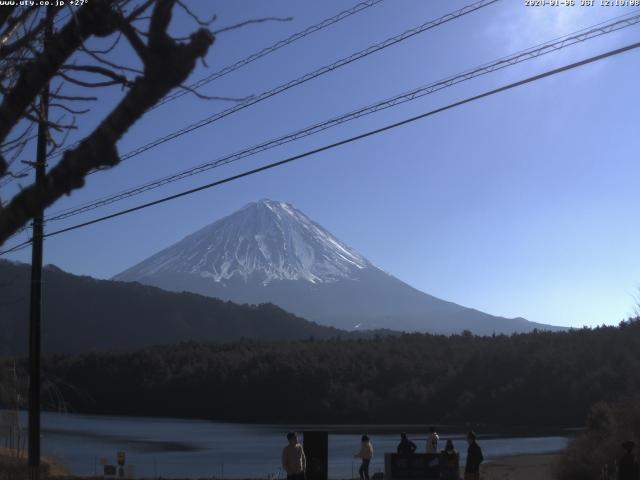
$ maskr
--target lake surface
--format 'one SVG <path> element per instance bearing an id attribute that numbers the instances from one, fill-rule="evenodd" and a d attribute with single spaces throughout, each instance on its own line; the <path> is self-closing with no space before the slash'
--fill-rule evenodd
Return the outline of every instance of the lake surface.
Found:
<path id="1" fill-rule="evenodd" d="M 301 426 L 236 424 L 196 420 L 83 415 L 42 413 L 42 455 L 56 457 L 75 474 L 90 475 L 102 472 L 101 462 L 115 463 L 117 451 L 126 451 L 126 465 L 134 465 L 136 476 L 172 478 L 282 478 L 286 476 L 279 471 L 281 450 L 286 444 L 286 432 L 292 429 L 303 431 Z M 336 479 L 357 478 L 359 463 L 352 455 L 359 450 L 361 433 L 367 433 L 371 437 L 375 454 L 369 472 L 384 471 L 384 452 L 394 452 L 399 440 L 399 432 L 383 431 L 374 427 L 312 427 L 329 431 L 329 477 Z M 551 453 L 563 449 L 567 443 L 567 436 L 523 437 L 503 437 L 494 434 L 482 436 L 483 432 L 477 432 L 481 435 L 479 442 L 487 459 L 509 455 Z M 441 439 L 451 438 L 460 452 L 463 465 L 466 447 L 463 432 L 441 432 Z M 418 445 L 418 451 L 424 451 L 426 432 L 408 435 Z M 26 426 L 26 412 L 22 412 L 22 423 Z"/>

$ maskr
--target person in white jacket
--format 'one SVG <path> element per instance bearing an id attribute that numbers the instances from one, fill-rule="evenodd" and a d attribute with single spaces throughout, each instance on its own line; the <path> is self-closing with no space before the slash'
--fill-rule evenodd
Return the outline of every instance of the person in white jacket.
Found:
<path id="1" fill-rule="evenodd" d="M 373 457 L 373 448 L 369 438 L 367 435 L 363 435 L 361 441 L 361 447 L 359 452 L 353 456 L 356 458 L 361 458 L 362 462 L 359 470 L 359 474 L 360 480 L 369 480 L 369 468 L 370 462 Z"/>
<path id="2" fill-rule="evenodd" d="M 296 432 L 289 432 L 287 435 L 288 445 L 282 450 L 282 466 L 286 473 L 288 480 L 305 480 L 306 460 L 303 448 L 298 442 L 298 438 Z"/>
<path id="3" fill-rule="evenodd" d="M 439 437 L 436 432 L 435 427 L 430 427 L 429 432 L 426 443 L 426 453 L 434 453 L 432 454 L 438 453 L 438 445 Z"/>

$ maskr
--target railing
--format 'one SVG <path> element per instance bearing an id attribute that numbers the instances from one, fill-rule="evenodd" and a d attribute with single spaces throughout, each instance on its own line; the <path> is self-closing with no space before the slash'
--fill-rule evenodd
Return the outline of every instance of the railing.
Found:
<path id="1" fill-rule="evenodd" d="M 18 458 L 21 458 L 25 454 L 27 442 L 27 433 L 25 429 L 18 426 L 10 425 L 0 425 L 0 446 L 15 453 Z"/>
<path id="2" fill-rule="evenodd" d="M 208 460 L 197 459 L 192 461 L 160 459 L 150 458 L 128 459 L 123 469 L 125 478 L 165 479 L 176 478 L 184 478 L 222 480 L 247 479 L 282 480 L 286 478 L 286 474 L 279 465 L 279 458 L 272 462 L 253 461 L 249 459 L 245 461 L 224 461 L 217 459 Z M 359 476 L 360 459 L 350 461 L 329 461 L 329 479 L 357 480 Z M 82 476 L 102 476 L 104 467 L 98 456 L 85 462 L 77 462 L 68 466 L 72 473 Z M 369 468 L 370 476 L 384 471 L 384 459 L 374 459 Z"/>
<path id="3" fill-rule="evenodd" d="M 617 465 L 618 464 L 615 462 L 604 464 L 601 469 L 600 476 L 600 480 L 616 480 L 618 477 Z"/>

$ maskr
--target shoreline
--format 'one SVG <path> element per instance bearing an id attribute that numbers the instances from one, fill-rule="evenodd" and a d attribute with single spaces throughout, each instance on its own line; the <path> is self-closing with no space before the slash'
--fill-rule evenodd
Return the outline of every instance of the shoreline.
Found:
<path id="1" fill-rule="evenodd" d="M 429 426 L 435 426 L 437 430 L 448 431 L 456 435 L 464 435 L 470 430 L 488 433 L 479 434 L 479 438 L 488 438 L 552 436 L 556 435 L 567 436 L 582 431 L 584 427 L 572 425 L 555 426 L 549 425 L 515 425 L 495 423 L 460 423 L 442 424 L 437 422 L 415 423 L 390 422 L 386 423 L 369 423 L 347 422 L 342 423 L 328 422 L 305 423 L 299 422 L 259 421 L 248 422 L 231 419 L 220 419 L 200 417 L 146 414 L 142 412 L 137 413 L 99 412 L 78 412 L 64 413 L 80 417 L 95 418 L 122 418 L 131 419 L 188 422 L 207 422 L 221 424 L 239 425 L 262 428 L 267 427 L 281 428 L 285 430 L 311 431 L 324 430 L 334 433 L 360 433 L 364 430 L 374 433 L 402 432 L 413 433 L 426 433 Z M 41 410 L 41 414 L 61 414 L 57 410 Z M 19 409 L 20 415 L 28 415 L 28 409 Z M 10 410 L 0 408 L 0 412 Z"/>
<path id="2" fill-rule="evenodd" d="M 499 457 L 485 462 L 481 467 L 481 479 L 486 480 L 554 480 L 554 468 L 561 455 L 561 452 L 549 454 L 530 454 Z"/>
<path id="3" fill-rule="evenodd" d="M 562 453 L 553 453 L 551 454 L 529 454 L 499 457 L 484 462 L 481 467 L 481 479 L 486 480 L 555 480 L 554 474 L 554 467 Z M 63 476 L 67 478 L 81 480 L 95 479 L 100 477 L 80 475 L 73 475 L 57 460 L 50 458 L 43 458 L 43 465 L 50 476 Z M 0 466 L 17 472 L 26 465 L 26 456 L 20 459 L 16 459 L 9 450 L 0 448 Z"/>

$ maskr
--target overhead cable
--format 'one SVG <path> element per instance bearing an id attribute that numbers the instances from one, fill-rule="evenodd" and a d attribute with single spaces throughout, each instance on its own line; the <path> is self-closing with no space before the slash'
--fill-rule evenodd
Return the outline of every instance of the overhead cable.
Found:
<path id="1" fill-rule="evenodd" d="M 514 82 L 503 86 L 447 105 L 367 132 L 293 156 L 207 184 L 171 195 L 140 205 L 45 234 L 44 237 L 50 237 L 98 223 L 186 196 L 222 185 L 239 179 L 265 171 L 320 153 L 376 135 L 458 107 L 503 92 L 595 62 L 639 48 L 640 41 L 632 44 L 597 55 Z"/>
<path id="2" fill-rule="evenodd" d="M 457 84 L 555 51 L 640 23 L 640 12 L 632 16 L 602 24 L 544 43 L 449 77 L 411 90 L 387 99 L 273 139 L 162 178 L 89 202 L 54 213 L 45 219 L 49 221 L 62 220 L 163 186 L 242 159 L 320 132 L 353 120 L 402 104 L 409 102 Z"/>

